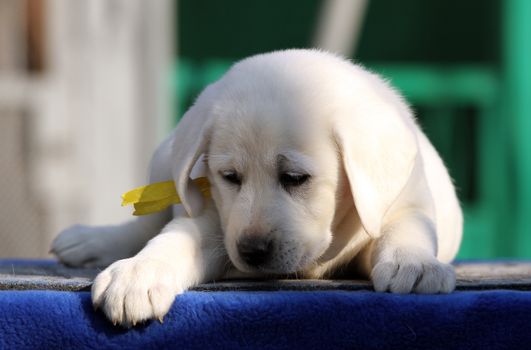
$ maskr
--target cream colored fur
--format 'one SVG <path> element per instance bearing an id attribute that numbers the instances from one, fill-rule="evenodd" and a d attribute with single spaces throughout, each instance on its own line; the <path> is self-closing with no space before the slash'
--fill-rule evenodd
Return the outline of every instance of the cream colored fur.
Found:
<path id="1" fill-rule="evenodd" d="M 331 276 L 340 268 L 359 272 L 371 278 L 377 291 L 432 293 L 449 293 L 455 288 L 455 274 L 449 263 L 457 253 L 462 233 L 462 214 L 451 180 L 439 156 L 416 123 L 406 103 L 385 81 L 361 67 L 327 53 L 311 50 L 289 50 L 254 56 L 237 63 L 222 78 L 205 89 L 172 134 L 155 152 L 150 171 L 150 182 L 174 179 L 183 204 L 165 212 L 151 215 L 115 227 L 92 227 L 76 226 L 61 233 L 51 247 L 61 261 L 76 266 L 109 266 L 95 279 L 92 290 L 93 301 L 114 323 L 129 326 L 148 319 L 162 318 L 169 309 L 176 295 L 197 284 L 233 276 L 270 276 L 296 273 L 298 277 L 319 278 Z M 243 262 L 236 245 L 246 236 L 267 237 L 273 241 L 272 258 L 257 267 Z M 189 178 L 207 174 L 212 186 L 212 199 L 204 199 Z M 308 180 L 300 186 L 284 187 L 279 183 L 280 173 L 309 174 Z M 228 173 L 239 173 L 242 185 L 236 185 L 223 178 Z"/>

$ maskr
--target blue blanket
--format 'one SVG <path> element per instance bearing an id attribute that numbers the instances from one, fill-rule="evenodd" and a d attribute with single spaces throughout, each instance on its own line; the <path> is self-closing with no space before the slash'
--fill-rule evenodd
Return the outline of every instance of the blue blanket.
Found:
<path id="1" fill-rule="evenodd" d="M 92 309 L 89 292 L 29 291 L 0 291 L 0 349 L 235 349 L 239 348 L 280 349 L 452 349 L 531 349 L 531 292 L 499 290 L 493 291 L 461 291 L 446 295 L 396 295 L 363 291 L 337 291 L 216 292 L 188 292 L 178 297 L 164 323 L 152 322 L 127 330 L 111 326 L 102 314 Z"/>

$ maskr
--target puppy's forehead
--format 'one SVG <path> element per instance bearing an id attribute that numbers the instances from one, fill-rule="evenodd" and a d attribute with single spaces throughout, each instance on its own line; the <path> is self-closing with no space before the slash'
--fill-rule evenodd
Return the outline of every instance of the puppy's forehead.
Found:
<path id="1" fill-rule="evenodd" d="M 295 164 L 307 162 L 302 155 L 310 155 L 314 153 L 312 149 L 318 144 L 323 142 L 325 130 L 316 123 L 310 122 L 311 118 L 290 108 L 283 108 L 282 103 L 265 105 L 261 103 L 251 105 L 241 106 L 241 99 L 239 108 L 224 110 L 223 114 L 219 115 L 214 124 L 210 147 L 211 152 L 220 155 L 231 156 L 233 161 L 246 162 L 256 161 L 262 163 L 267 163 L 273 166 Z"/>
<path id="2" fill-rule="evenodd" d="M 327 104 L 323 103 L 316 106 L 317 101 L 305 89 L 292 86 L 276 86 L 275 81 L 262 81 L 255 84 L 248 82 L 242 84 L 238 82 L 226 89 L 224 94 L 220 94 L 213 109 L 214 129 L 213 142 L 220 142 L 228 147 L 232 145 L 241 146 L 251 144 L 263 149 L 276 145 L 286 148 L 305 148 L 309 139 L 314 139 L 328 132 L 328 128 L 326 115 L 331 112 L 322 107 Z M 278 84 L 286 83 L 285 79 L 278 82 Z M 224 139 L 230 134 L 230 140 Z"/>
<path id="3" fill-rule="evenodd" d="M 299 66 L 288 66 L 274 62 L 262 62 L 258 60 L 236 65 L 219 83 L 216 97 L 213 100 L 212 116 L 213 124 L 210 146 L 212 152 L 228 155 L 239 155 L 262 161 L 276 162 L 276 156 L 289 149 L 306 155 L 323 154 L 319 150 L 325 142 L 331 143 L 332 136 L 331 115 L 336 111 L 334 89 L 327 88 L 325 78 L 311 70 L 305 69 L 294 69 Z"/>

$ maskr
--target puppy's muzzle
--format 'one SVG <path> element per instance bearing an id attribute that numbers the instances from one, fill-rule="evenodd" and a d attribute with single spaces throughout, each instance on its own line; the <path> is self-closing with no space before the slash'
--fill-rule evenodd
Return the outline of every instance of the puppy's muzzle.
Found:
<path id="1" fill-rule="evenodd" d="M 243 262 L 253 267 L 257 267 L 266 263 L 270 260 L 272 255 L 273 249 L 273 240 L 268 237 L 263 237 L 255 235 L 251 236 L 247 236 L 243 237 L 238 241 L 237 246 L 238 253 Z"/>

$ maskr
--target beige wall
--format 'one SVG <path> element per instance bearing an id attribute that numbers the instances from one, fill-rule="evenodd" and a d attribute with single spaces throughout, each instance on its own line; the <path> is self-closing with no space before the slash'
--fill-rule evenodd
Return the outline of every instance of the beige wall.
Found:
<path id="1" fill-rule="evenodd" d="M 117 223 L 130 217 L 130 210 L 119 207 L 121 193 L 144 182 L 150 154 L 168 129 L 171 112 L 169 93 L 165 82 L 173 57 L 172 0 L 145 1 L 141 0 L 48 0 L 44 2 L 46 65 L 43 72 L 30 74 L 26 71 L 23 17 L 26 1 L 0 0 L 0 107 L 0 257 L 41 257 L 47 254 L 49 243 L 59 230 L 74 223 L 99 224 Z"/>

